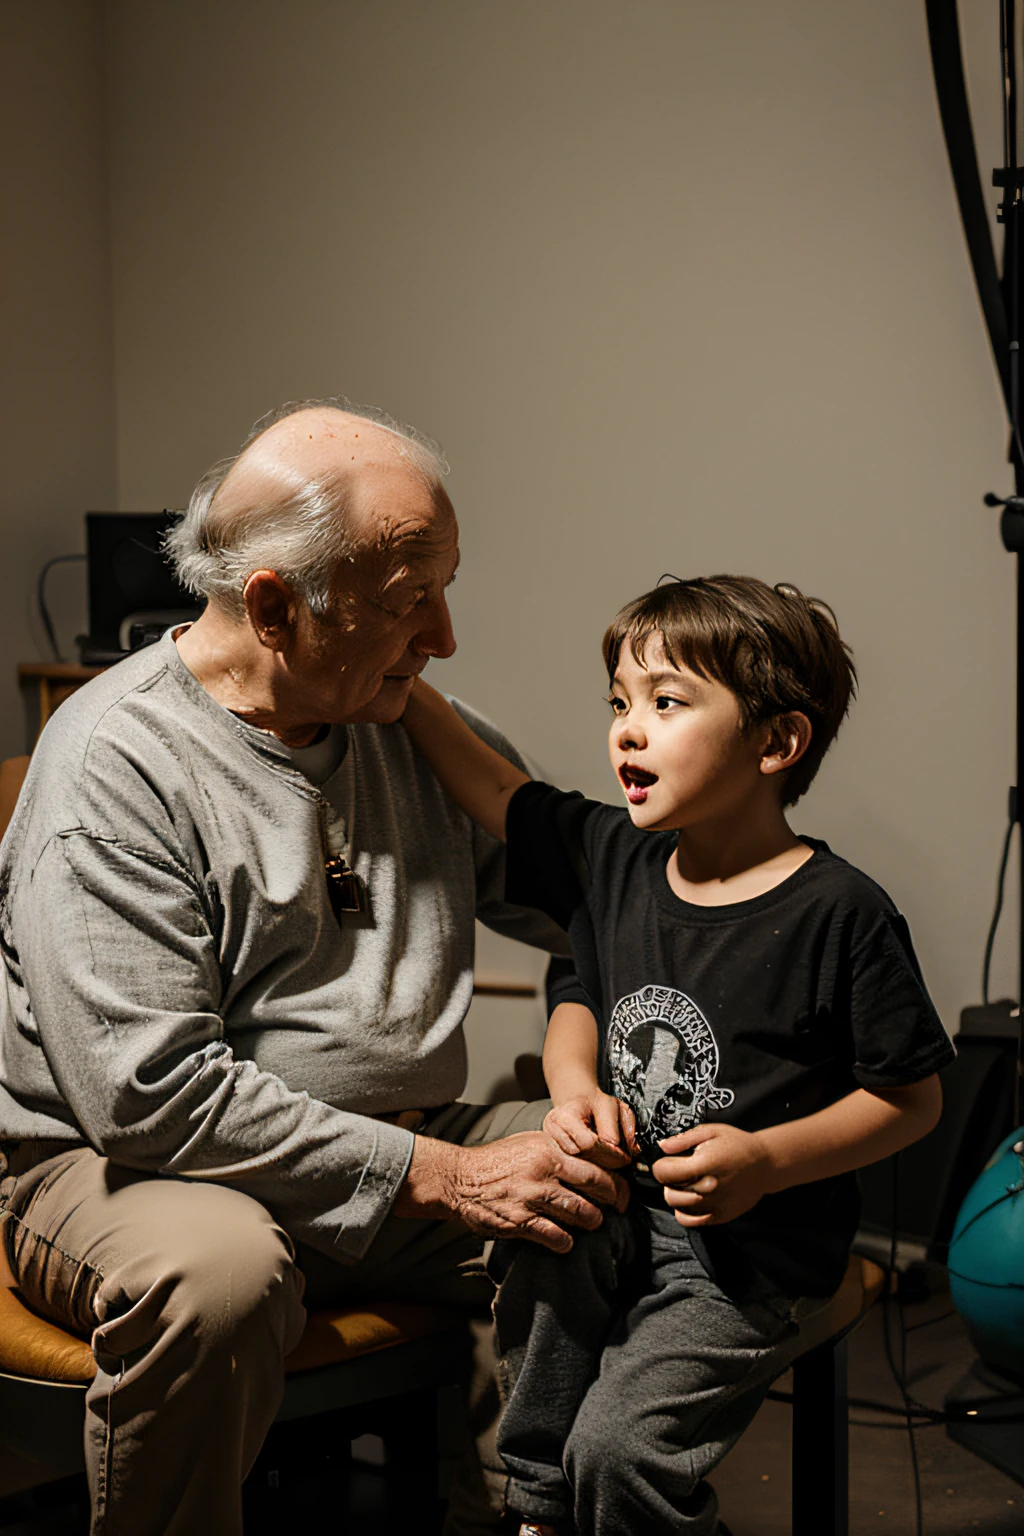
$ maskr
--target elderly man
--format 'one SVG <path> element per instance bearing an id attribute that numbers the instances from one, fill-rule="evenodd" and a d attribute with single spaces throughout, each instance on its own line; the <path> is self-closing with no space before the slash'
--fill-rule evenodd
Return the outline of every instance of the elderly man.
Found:
<path id="1" fill-rule="evenodd" d="M 560 1250 L 572 1245 L 566 1226 L 594 1227 L 623 1190 L 607 1172 L 561 1154 L 537 1125 L 521 1104 L 486 1110 L 456 1103 L 465 1081 L 463 1018 L 471 998 L 474 913 L 507 933 L 558 948 L 559 932 L 502 903 L 502 853 L 448 801 L 398 725 L 414 676 L 455 648 L 445 594 L 458 562 L 457 526 L 433 446 L 387 421 L 308 401 L 265 418 L 238 457 L 207 475 L 170 543 L 181 577 L 208 601 L 200 619 L 96 679 L 62 708 L 41 738 L 0 858 L 5 997 L 0 1038 L 0 1137 L 7 1168 L 0 1190 L 6 1258 L 32 1306 L 91 1339 L 99 1370 L 87 1398 L 86 1451 L 96 1536 L 240 1533 L 240 1487 L 281 1401 L 284 1357 L 302 1334 L 305 1301 L 375 1295 L 479 1299 L 481 1247 L 488 1234 L 513 1233 Z"/>

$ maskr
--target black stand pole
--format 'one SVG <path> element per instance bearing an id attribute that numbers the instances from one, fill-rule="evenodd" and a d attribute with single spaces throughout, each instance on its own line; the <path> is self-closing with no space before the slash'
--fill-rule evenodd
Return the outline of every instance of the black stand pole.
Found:
<path id="1" fill-rule="evenodd" d="M 1004 165 L 993 171 L 993 184 L 1003 191 L 998 216 L 1005 230 L 1002 288 L 1007 322 L 1008 403 L 1010 423 L 1009 457 L 1014 467 L 1015 495 L 1004 503 L 1000 528 L 1005 548 L 1016 556 L 1017 569 L 1016 702 L 1016 780 L 1010 795 L 1010 821 L 1018 825 L 1019 883 L 1018 958 L 1019 962 L 1018 1043 L 1013 1102 L 1014 1127 L 1020 1124 L 1022 1062 L 1024 1058 L 1024 840 L 1021 817 L 1024 807 L 1024 602 L 1024 455 L 1020 427 L 1020 349 L 1021 219 L 1024 173 L 1018 164 L 1016 0 L 1000 0 L 1000 41 L 1003 85 Z"/>
<path id="2" fill-rule="evenodd" d="M 1016 754 L 1015 787 L 1009 791 L 1009 824 L 1018 826 L 1020 853 L 1020 907 L 1017 950 L 1019 960 L 1017 1058 L 1014 1086 L 1014 1126 L 1021 1124 L 1021 1086 L 1024 1067 L 1024 831 L 1020 828 L 1024 809 L 1024 525 L 1024 453 L 1020 429 L 1020 223 L 1024 174 L 1017 161 L 1017 107 L 1016 0 L 1000 0 L 1000 39 L 1004 96 L 1003 166 L 993 172 L 993 183 L 1004 191 L 999 217 L 1005 228 L 1003 273 L 999 277 L 978 166 L 964 73 L 956 0 L 926 0 L 926 17 L 939 110 L 967 245 L 1010 423 L 1010 458 L 1015 470 L 1015 494 L 1005 500 L 990 494 L 983 499 L 988 506 L 1002 506 L 1001 531 L 1004 546 L 1017 559 L 1016 710 Z"/>

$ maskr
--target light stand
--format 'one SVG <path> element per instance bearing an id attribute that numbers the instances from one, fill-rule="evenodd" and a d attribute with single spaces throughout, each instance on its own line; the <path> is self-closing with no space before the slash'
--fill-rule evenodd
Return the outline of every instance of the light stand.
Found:
<path id="1" fill-rule="evenodd" d="M 1000 529 L 1004 547 L 1016 557 L 1016 786 L 1024 786 L 1024 457 L 1020 421 L 1020 322 L 1022 267 L 1021 257 L 1024 169 L 1018 163 L 1017 0 L 1000 0 L 1000 42 L 1003 86 L 1003 165 L 992 172 L 992 183 L 1003 191 L 998 217 L 1005 230 L 1003 272 L 999 275 L 983 196 L 965 83 L 956 0 L 926 0 L 926 14 L 939 110 L 966 239 L 1010 425 L 1009 459 L 1014 468 L 1015 494 L 1003 499 L 988 492 L 983 501 L 989 507 L 1002 506 Z M 1014 1126 L 1021 1123 L 1021 1081 L 1024 1068 L 1024 1009 L 1018 1008 L 1013 1026 L 995 1004 L 988 1025 L 994 1035 L 1005 1035 L 1011 1026 L 1016 1040 L 1016 1068 L 1013 1085 Z M 1021 981 L 1024 986 L 1024 852 L 1022 848 L 1017 948 Z M 1024 809 L 1024 794 L 1011 787 L 1008 808 L 1010 827 L 1020 824 Z M 992 936 L 990 932 L 985 971 L 986 1006 L 988 960 Z M 970 1032 L 983 1034 L 987 1027 L 979 1021 Z M 975 1018 L 987 1010 L 969 1009 Z"/>
<path id="2" fill-rule="evenodd" d="M 1017 558 L 1016 785 L 1009 792 L 1009 822 L 995 914 L 986 949 L 983 990 L 985 1007 L 964 1012 L 982 1015 L 998 1012 L 998 1005 L 988 1006 L 987 985 L 992 942 L 999 914 L 1010 832 L 1015 824 L 1019 829 L 1020 860 L 1019 975 L 1012 1125 L 1020 1127 L 1022 1067 L 1024 1063 L 1024 454 L 1020 426 L 1020 329 L 1022 208 L 1024 171 L 1018 164 L 1018 113 L 1016 0 L 1000 0 L 1000 39 L 1003 91 L 1003 165 L 993 171 L 993 184 L 1003 191 L 998 216 L 1005 229 L 1003 273 L 999 279 L 981 187 L 965 85 L 956 0 L 925 0 L 930 46 L 941 119 L 968 247 L 1011 427 L 1008 457 L 1014 466 L 1015 494 L 1003 499 L 990 492 L 983 497 L 986 506 L 1001 507 L 1000 529 L 1004 548 Z M 1024 1444 L 1021 1440 L 1019 1418 L 1024 1406 L 1020 1384 L 1009 1379 L 999 1360 L 977 1360 L 965 1377 L 950 1390 L 945 1405 L 953 1420 L 946 1427 L 951 1437 L 1024 1484 Z"/>

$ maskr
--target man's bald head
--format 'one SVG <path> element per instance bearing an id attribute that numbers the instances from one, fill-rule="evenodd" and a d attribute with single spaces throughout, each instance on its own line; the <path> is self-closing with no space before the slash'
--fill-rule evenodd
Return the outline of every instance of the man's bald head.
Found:
<path id="1" fill-rule="evenodd" d="M 319 618 L 326 611 L 338 567 L 364 549 L 386 547 L 421 532 L 422 514 L 409 509 L 410 497 L 389 495 L 389 488 L 416 478 L 427 491 L 427 504 L 447 503 L 441 483 L 448 467 L 436 443 L 374 408 L 352 407 L 346 401 L 290 401 L 258 422 L 237 455 L 214 466 L 201 480 L 182 519 L 167 539 L 167 550 L 184 585 L 240 619 L 244 616 L 243 587 L 253 570 L 274 569 Z"/>

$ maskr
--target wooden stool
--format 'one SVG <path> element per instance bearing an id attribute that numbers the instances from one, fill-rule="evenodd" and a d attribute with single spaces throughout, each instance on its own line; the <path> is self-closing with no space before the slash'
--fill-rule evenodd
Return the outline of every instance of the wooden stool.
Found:
<path id="1" fill-rule="evenodd" d="M 842 1284 L 823 1311 L 808 1322 L 802 1335 L 803 1349 L 792 1367 L 792 1393 L 770 1390 L 769 1399 L 792 1403 L 792 1536 L 848 1536 L 849 1472 L 847 1386 L 847 1342 L 882 1293 L 886 1273 L 870 1260 L 852 1254 Z"/>

